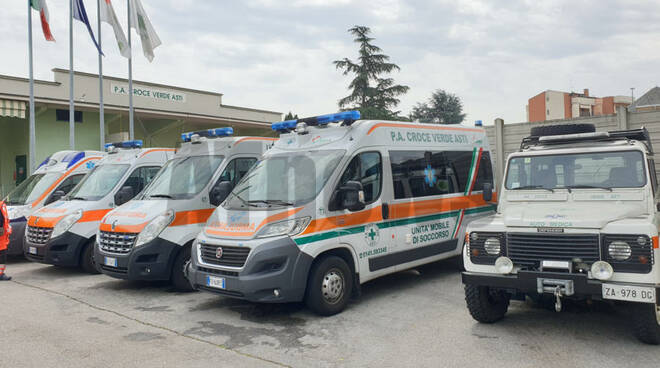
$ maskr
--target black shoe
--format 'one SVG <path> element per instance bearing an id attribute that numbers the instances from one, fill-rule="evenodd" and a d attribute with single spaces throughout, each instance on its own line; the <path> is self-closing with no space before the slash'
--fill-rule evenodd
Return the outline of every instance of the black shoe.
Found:
<path id="1" fill-rule="evenodd" d="M 4 274 L 0 275 L 0 281 L 8 281 L 12 279 L 11 277 L 6 275 L 7 274 Z"/>

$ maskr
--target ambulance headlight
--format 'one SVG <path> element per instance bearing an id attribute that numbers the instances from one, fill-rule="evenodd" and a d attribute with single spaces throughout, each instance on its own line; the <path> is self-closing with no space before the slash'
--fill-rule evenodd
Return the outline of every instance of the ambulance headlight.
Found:
<path id="1" fill-rule="evenodd" d="M 298 234 L 305 230 L 308 225 L 310 221 L 310 217 L 304 217 L 300 218 L 272 223 L 265 226 L 257 233 L 256 237 L 258 238 L 271 237 L 285 235 L 293 236 Z"/>
<path id="2" fill-rule="evenodd" d="M 170 225 L 174 218 L 174 213 L 172 210 L 168 210 L 167 212 L 156 217 L 144 227 L 144 228 L 139 234 L 136 240 L 135 247 L 145 244 L 155 239 L 166 227 Z"/>
<path id="3" fill-rule="evenodd" d="M 55 225 L 51 234 L 51 238 L 57 237 L 63 234 L 67 231 L 81 218 L 83 213 L 81 209 L 75 212 L 64 217 Z"/>
<path id="4" fill-rule="evenodd" d="M 18 219 L 26 216 L 29 212 L 30 206 L 8 206 L 7 209 L 7 214 L 11 220 Z"/>
<path id="5" fill-rule="evenodd" d="M 510 274 L 513 269 L 513 263 L 511 259 L 507 257 L 503 256 L 496 258 L 495 265 L 495 271 L 501 274 Z"/>

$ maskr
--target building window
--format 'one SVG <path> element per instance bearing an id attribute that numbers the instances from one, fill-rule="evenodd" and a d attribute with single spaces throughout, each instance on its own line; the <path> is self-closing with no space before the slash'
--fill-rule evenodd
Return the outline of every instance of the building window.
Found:
<path id="1" fill-rule="evenodd" d="M 547 115 L 551 114 L 550 113 L 549 108 L 547 111 Z"/>
<path id="2" fill-rule="evenodd" d="M 56 121 L 64 121 L 68 122 L 69 120 L 69 110 L 60 109 L 56 109 Z M 83 121 L 83 115 L 82 111 L 74 111 L 74 122 L 78 123 L 82 123 Z"/>
<path id="3" fill-rule="evenodd" d="M 587 117 L 591 116 L 591 113 L 589 108 L 580 108 L 579 115 L 581 117 Z"/>

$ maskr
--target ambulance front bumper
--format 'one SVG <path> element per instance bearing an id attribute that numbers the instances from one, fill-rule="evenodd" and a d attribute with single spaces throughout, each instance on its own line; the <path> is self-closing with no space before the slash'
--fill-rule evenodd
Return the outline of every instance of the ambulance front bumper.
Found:
<path id="1" fill-rule="evenodd" d="M 266 240 L 252 248 L 243 267 L 239 269 L 227 267 L 219 267 L 204 263 L 200 264 L 199 245 L 194 243 L 191 261 L 187 270 L 187 276 L 193 288 L 235 298 L 256 302 L 294 302 L 301 301 L 304 297 L 308 273 L 313 261 L 311 256 L 303 252 L 299 248 L 289 237 Z"/>
<path id="2" fill-rule="evenodd" d="M 132 248 L 130 252 L 125 254 L 112 253 L 101 250 L 97 244 L 94 251 L 95 261 L 100 267 L 102 273 L 115 278 L 129 280 L 143 280 L 148 281 L 169 280 L 172 272 L 172 268 L 175 256 L 182 247 L 177 244 L 158 237 L 152 241 L 137 247 Z"/>
<path id="3" fill-rule="evenodd" d="M 23 249 L 25 257 L 30 261 L 68 267 L 74 267 L 79 265 L 82 250 L 89 239 L 70 232 L 66 232 L 56 238 L 52 238 L 44 244 L 36 244 L 31 242 L 26 238 L 24 241 L 24 245 Z"/>
<path id="4" fill-rule="evenodd" d="M 23 245 L 26 223 L 27 225 L 27 219 L 23 218 L 11 220 L 10 225 L 12 229 L 12 234 L 10 235 L 10 239 L 8 247 L 8 255 L 23 255 Z"/>

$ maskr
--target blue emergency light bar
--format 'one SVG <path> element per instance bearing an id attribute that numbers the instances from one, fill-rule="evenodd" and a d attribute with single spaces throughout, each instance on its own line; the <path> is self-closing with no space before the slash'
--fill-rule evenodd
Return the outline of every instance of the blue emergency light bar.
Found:
<path id="1" fill-rule="evenodd" d="M 329 123 L 343 121 L 349 125 L 356 120 L 360 119 L 360 112 L 356 110 L 348 111 L 305 118 L 272 123 L 271 126 L 272 130 L 279 131 L 289 131 L 295 129 L 298 123 L 305 123 L 309 126 L 325 125 Z"/>
<path id="2" fill-rule="evenodd" d="M 122 148 L 142 148 L 143 144 L 143 140 L 134 140 L 130 141 L 118 142 L 104 144 L 104 148 L 107 150 L 109 147 Z"/>
<path id="3" fill-rule="evenodd" d="M 51 157 L 52 156 L 48 156 L 38 167 L 39 168 L 47 164 L 49 161 Z"/>
<path id="4" fill-rule="evenodd" d="M 225 127 L 223 128 L 218 128 L 198 131 L 185 133 L 181 133 L 181 138 L 183 142 L 190 142 L 193 135 L 197 135 L 201 137 L 207 137 L 211 138 L 227 136 L 233 135 L 233 127 Z"/>

